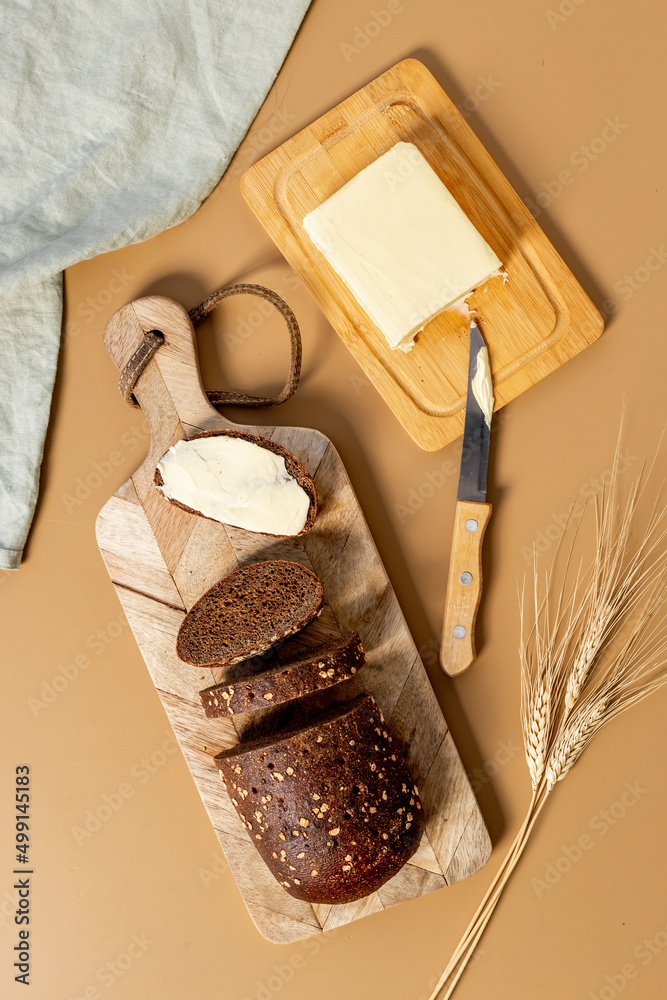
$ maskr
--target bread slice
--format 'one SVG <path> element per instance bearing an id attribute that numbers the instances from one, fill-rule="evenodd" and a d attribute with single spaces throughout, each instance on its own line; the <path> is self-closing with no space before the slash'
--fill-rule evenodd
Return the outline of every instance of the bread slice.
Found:
<path id="1" fill-rule="evenodd" d="M 371 694 L 366 694 L 319 717 L 316 722 L 298 724 L 282 734 L 225 750 L 214 759 L 225 787 L 249 835 L 274 877 L 290 895 L 310 903 L 333 904 L 350 902 L 372 893 L 397 873 L 417 849 L 424 829 L 424 818 L 419 796 L 396 740 L 391 735 Z"/>
<path id="2" fill-rule="evenodd" d="M 236 430 L 226 429 L 225 430 L 205 431 L 193 435 L 186 440 L 191 441 L 202 438 L 221 436 L 240 438 L 265 449 L 283 458 L 288 475 L 294 479 L 307 495 L 310 501 L 306 521 L 302 530 L 292 537 L 296 537 L 306 534 L 312 527 L 318 511 L 318 499 L 315 485 L 307 469 L 298 459 L 278 443 L 254 433 Z M 169 502 L 190 513 L 196 514 L 207 519 L 217 520 L 177 500 L 166 497 Z M 154 476 L 154 484 L 161 490 L 164 485 L 164 481 L 160 469 L 156 468 Z M 257 534 L 270 535 L 274 537 L 287 537 L 273 535 L 272 533 L 257 531 Z"/>
<path id="3" fill-rule="evenodd" d="M 313 692 L 327 688 L 351 678 L 365 664 L 365 653 L 358 633 L 354 632 L 342 639 L 335 638 L 317 647 L 299 654 L 264 671 L 235 679 L 233 683 L 218 684 L 199 692 L 205 714 L 210 718 L 249 712 L 290 701 Z"/>
<path id="4" fill-rule="evenodd" d="M 219 581 L 195 603 L 182 622 L 177 638 L 177 654 L 184 662 L 201 666 L 229 666 L 240 661 L 263 653 L 276 643 L 301 630 L 322 611 L 324 600 L 323 586 L 313 572 L 298 563 L 284 560 L 270 560 L 246 565 Z"/>

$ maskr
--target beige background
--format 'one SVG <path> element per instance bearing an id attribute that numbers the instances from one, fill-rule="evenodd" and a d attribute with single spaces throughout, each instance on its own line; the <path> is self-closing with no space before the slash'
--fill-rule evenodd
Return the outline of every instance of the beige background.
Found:
<path id="1" fill-rule="evenodd" d="M 527 570 L 526 550 L 563 514 L 578 491 L 596 489 L 610 462 L 623 393 L 628 399 L 627 447 L 632 476 L 643 453 L 653 451 L 665 421 L 664 269 L 640 270 L 667 238 L 664 184 L 667 15 L 660 3 L 587 0 L 498 4 L 483 0 L 444 5 L 433 0 L 403 0 L 374 39 L 358 33 L 387 3 L 315 0 L 278 80 L 226 177 L 193 219 L 149 242 L 80 264 L 66 274 L 66 329 L 37 515 L 22 568 L 1 578 L 3 634 L 2 767 L 0 791 L 0 992 L 4 998 L 25 995 L 12 976 L 13 765 L 26 761 L 33 767 L 33 987 L 34 1000 L 105 997 L 121 1000 L 367 998 L 420 1000 L 440 972 L 519 823 L 530 789 L 519 743 L 516 580 Z M 343 457 L 469 772 L 494 841 L 493 858 L 482 872 L 462 884 L 407 903 L 307 944 L 272 946 L 256 933 L 230 875 L 131 635 L 95 546 L 94 519 L 106 499 L 140 462 L 146 445 L 143 417 L 123 404 L 100 337 L 106 320 L 123 302 L 157 290 L 191 307 L 213 289 L 236 279 L 265 281 L 288 298 L 304 329 L 304 375 L 297 396 L 277 412 L 257 412 L 257 423 L 308 424 L 330 435 Z M 410 54 L 422 58 L 457 104 L 465 104 L 470 123 L 522 196 L 545 203 L 538 218 L 556 247 L 610 322 L 602 340 L 506 408 L 493 447 L 490 498 L 496 504 L 485 551 L 487 583 L 480 626 L 481 652 L 474 667 L 454 683 L 441 676 L 434 657 L 443 605 L 455 476 L 407 516 L 401 507 L 460 446 L 427 455 L 411 443 L 270 242 L 238 193 L 238 176 L 251 162 L 392 64 Z M 456 998 L 508 1000 L 615 997 L 652 1000 L 663 995 L 667 972 L 665 692 L 642 705 L 603 734 L 555 795 Z M 255 389 L 277 385 L 287 354 L 279 321 L 269 320 L 247 339 L 238 323 L 253 303 L 238 300 L 201 327 L 200 345 L 206 385 L 242 384 Z M 549 865 L 568 868 L 567 851 L 585 834 L 589 847 L 549 888 L 542 885 Z M 580 151 L 601 135 L 608 117 L 624 126 L 593 160 Z M 81 836 L 87 815 L 108 801 L 118 806 L 91 836 Z M 129 967 L 124 957 L 134 935 L 144 942 Z M 558 194 L 555 180 L 567 168 L 574 180 Z M 492 92 L 478 102 L 480 78 Z"/>

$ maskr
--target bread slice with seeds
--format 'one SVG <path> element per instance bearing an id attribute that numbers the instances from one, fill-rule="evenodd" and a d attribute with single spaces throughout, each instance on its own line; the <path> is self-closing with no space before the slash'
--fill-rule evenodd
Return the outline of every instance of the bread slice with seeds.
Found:
<path id="1" fill-rule="evenodd" d="M 199 692 L 205 714 L 210 718 L 249 712 L 290 701 L 313 692 L 328 688 L 351 678 L 365 663 L 365 655 L 362 643 L 356 631 L 342 639 L 335 638 L 315 648 L 305 651 L 264 671 L 237 678 L 232 683 L 218 684 Z"/>
<path id="2" fill-rule="evenodd" d="M 243 566 L 217 583 L 199 599 L 184 618 L 177 637 L 177 655 L 185 662 L 200 666 L 228 666 L 265 652 L 275 644 L 301 630 L 321 612 L 324 601 L 323 586 L 313 572 L 298 563 L 285 560 L 268 560 Z"/>
<path id="3" fill-rule="evenodd" d="M 313 903 L 332 904 L 351 902 L 372 893 L 396 874 L 416 851 L 425 826 L 421 803 L 397 741 L 392 736 L 372 695 L 365 694 L 318 717 L 317 721 L 298 724 L 276 736 L 226 749 L 215 758 L 223 783 L 249 835 L 272 874 L 291 896 Z"/>

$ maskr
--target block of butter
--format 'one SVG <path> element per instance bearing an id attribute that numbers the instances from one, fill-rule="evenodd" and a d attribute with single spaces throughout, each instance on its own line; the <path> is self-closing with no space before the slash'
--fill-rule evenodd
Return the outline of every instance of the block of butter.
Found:
<path id="1" fill-rule="evenodd" d="M 501 261 L 478 232 L 414 143 L 399 142 L 360 172 L 304 218 L 303 225 L 310 238 L 353 293 L 361 306 L 385 337 L 390 347 L 407 352 L 412 348 L 416 334 L 436 315 L 451 306 L 501 269 Z"/>

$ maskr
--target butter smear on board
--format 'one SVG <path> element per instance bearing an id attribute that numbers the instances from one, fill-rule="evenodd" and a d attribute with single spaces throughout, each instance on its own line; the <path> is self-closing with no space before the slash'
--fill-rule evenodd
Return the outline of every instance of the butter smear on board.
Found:
<path id="1" fill-rule="evenodd" d="M 297 535 L 303 530 L 309 513 L 310 497 L 287 471 L 283 457 L 242 438 L 219 435 L 188 440 L 178 440 L 164 455 L 157 466 L 163 481 L 159 488 L 167 499 L 176 501 L 212 519 L 252 531 L 278 535 Z"/>
<path id="2" fill-rule="evenodd" d="M 414 144 L 400 141 L 303 218 L 304 230 L 351 290 L 362 307 L 383 334 L 392 349 L 411 351 L 416 334 L 435 316 L 449 307 L 460 308 L 460 301 L 485 280 L 500 273 L 502 263 Z"/>

